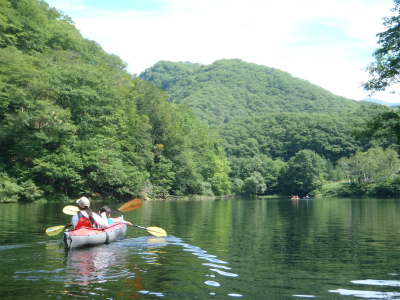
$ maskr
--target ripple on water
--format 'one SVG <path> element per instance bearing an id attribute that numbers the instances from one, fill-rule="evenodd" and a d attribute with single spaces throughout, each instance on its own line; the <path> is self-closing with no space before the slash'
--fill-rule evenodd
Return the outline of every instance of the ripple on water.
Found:
<path id="1" fill-rule="evenodd" d="M 231 277 L 235 277 L 239 276 L 237 274 L 225 272 L 221 270 L 217 269 L 209 269 L 212 271 L 224 276 Z"/>
<path id="2" fill-rule="evenodd" d="M 207 285 L 215 287 L 220 287 L 220 284 L 218 282 L 214 281 L 205 281 L 204 283 Z"/>
<path id="3" fill-rule="evenodd" d="M 352 283 L 357 284 L 365 285 L 382 286 L 400 286 L 400 281 L 394 280 L 377 280 L 369 279 L 367 280 L 357 280 L 351 281 Z"/>
<path id="4" fill-rule="evenodd" d="M 233 297 L 243 297 L 243 295 L 235 293 L 231 293 L 229 294 L 228 295 L 228 296 Z"/>
<path id="5" fill-rule="evenodd" d="M 214 258 L 202 256 L 198 256 L 198 258 L 207 260 L 213 263 L 220 264 L 228 264 L 227 262 Z"/>
<path id="6" fill-rule="evenodd" d="M 164 297 L 164 294 L 159 292 L 151 292 L 147 290 L 142 290 L 138 292 L 142 294 L 154 295 L 160 297 Z"/>
<path id="7" fill-rule="evenodd" d="M 181 240 L 176 240 L 175 245 L 181 246 L 184 248 L 183 251 L 191 251 L 193 255 L 196 255 L 199 259 L 203 259 L 209 261 L 209 263 L 202 263 L 203 266 L 213 267 L 209 270 L 223 276 L 230 277 L 238 277 L 239 275 L 234 273 L 230 273 L 222 270 L 231 270 L 231 267 L 223 266 L 229 263 L 218 259 L 216 255 L 209 254 L 204 250 L 199 247 L 190 245 L 191 244 L 182 243 Z M 212 280 L 208 280 L 204 282 L 207 285 L 214 287 L 221 287 L 220 283 Z M 234 297 L 243 297 L 243 295 L 235 293 L 231 293 L 227 296 Z M 215 275 L 205 275 L 209 277 L 215 278 Z M 215 295 L 215 293 L 210 293 L 210 295 Z"/>
<path id="8" fill-rule="evenodd" d="M 14 249 L 16 248 L 27 247 L 27 245 L 7 245 L 5 246 L 0 246 L 0 251 L 3 250 L 7 250 Z"/>
<path id="9" fill-rule="evenodd" d="M 390 292 L 372 291 L 356 290 L 338 289 L 336 290 L 330 290 L 330 292 L 339 293 L 339 294 L 349 296 L 349 295 L 361 298 L 376 299 L 400 299 L 400 292 Z M 362 285 L 378 286 L 387 287 L 396 287 L 400 286 L 400 281 L 396 280 L 377 280 L 370 279 L 366 280 L 355 280 L 351 281 L 352 283 Z"/>
<path id="10" fill-rule="evenodd" d="M 392 299 L 392 300 L 396 299 L 400 299 L 400 293 L 396 292 L 386 292 L 372 291 L 352 290 L 342 289 L 338 289 L 336 290 L 330 290 L 330 292 L 339 293 L 340 295 L 349 296 L 353 296 L 361 298 L 376 299 Z"/>
<path id="11" fill-rule="evenodd" d="M 222 266 L 217 264 L 209 263 L 204 263 L 201 265 L 210 266 L 215 268 L 219 268 L 228 270 L 232 269 L 230 267 Z"/>

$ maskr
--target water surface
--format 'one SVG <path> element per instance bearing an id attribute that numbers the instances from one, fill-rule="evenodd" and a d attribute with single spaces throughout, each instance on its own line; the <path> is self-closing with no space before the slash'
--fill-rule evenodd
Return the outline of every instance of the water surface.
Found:
<path id="1" fill-rule="evenodd" d="M 71 217 L 63 214 L 61 209 L 68 204 L 0 204 L 0 223 L 3 229 L 0 235 L 0 295 L 6 299 L 236 299 L 352 299 L 356 298 L 379 299 L 400 299 L 400 240 L 400 201 L 392 199 L 317 199 L 293 201 L 289 199 L 222 199 L 218 200 L 176 201 L 146 201 L 141 208 L 124 214 L 125 219 L 141 226 L 156 226 L 164 228 L 170 234 L 165 238 L 157 238 L 140 229 L 129 227 L 126 239 L 115 243 L 66 252 L 61 241 L 62 235 L 49 237 L 44 233 L 47 227 L 69 224 Z M 100 208 L 103 203 L 93 203 L 93 209 Z"/>

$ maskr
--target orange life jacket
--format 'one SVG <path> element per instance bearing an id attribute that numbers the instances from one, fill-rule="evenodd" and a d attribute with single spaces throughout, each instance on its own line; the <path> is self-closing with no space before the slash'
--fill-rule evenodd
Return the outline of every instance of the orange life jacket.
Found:
<path id="1" fill-rule="evenodd" d="M 77 224 L 75 228 L 76 229 L 83 227 L 90 227 L 88 228 L 92 227 L 90 223 L 89 218 L 85 217 L 81 212 L 78 212 L 78 215 L 79 219 Z"/>

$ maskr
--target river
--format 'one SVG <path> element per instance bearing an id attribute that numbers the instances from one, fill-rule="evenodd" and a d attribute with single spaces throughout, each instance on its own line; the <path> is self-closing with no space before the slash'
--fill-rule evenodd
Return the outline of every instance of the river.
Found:
<path id="1" fill-rule="evenodd" d="M 2 230 L 0 237 L 0 297 L 4 299 L 241 299 L 400 299 L 400 199 L 336 199 L 315 199 L 294 201 L 289 199 L 227 199 L 203 200 L 145 201 L 140 209 L 124 213 L 124 218 L 134 224 L 146 227 L 157 226 L 165 229 L 169 235 L 165 238 L 158 238 L 139 228 L 129 227 L 126 239 L 107 245 L 65 251 L 61 235 L 47 236 L 44 231 L 49 227 L 69 224 L 71 217 L 62 213 L 62 207 L 72 203 L 24 204 L 0 204 L 0 222 Z M 92 209 L 99 209 L 103 203 L 93 202 Z M 114 210 L 122 203 L 110 205 Z"/>

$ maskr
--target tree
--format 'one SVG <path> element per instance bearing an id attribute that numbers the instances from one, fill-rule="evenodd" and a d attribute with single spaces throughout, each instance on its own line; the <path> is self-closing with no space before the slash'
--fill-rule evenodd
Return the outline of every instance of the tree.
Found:
<path id="1" fill-rule="evenodd" d="M 250 177 L 246 178 L 244 181 L 243 188 L 243 192 L 248 195 L 252 195 L 263 194 L 267 188 L 267 187 L 262 176 L 259 172 L 253 172 Z"/>
<path id="2" fill-rule="evenodd" d="M 305 149 L 300 151 L 285 164 L 281 170 L 279 180 L 282 191 L 292 194 L 307 194 L 314 190 L 321 188 L 323 184 L 326 170 L 326 161 L 313 151 Z"/>
<path id="3" fill-rule="evenodd" d="M 258 154 L 253 157 L 249 158 L 245 157 L 240 157 L 238 158 L 232 157 L 230 161 L 232 166 L 231 169 L 231 177 L 236 178 L 242 180 L 242 181 L 251 176 L 254 172 L 258 172 L 262 176 L 264 181 L 268 188 L 268 192 L 269 194 L 278 192 L 277 188 L 278 182 L 278 175 L 281 168 L 284 164 L 284 162 L 280 160 L 274 160 L 266 155 L 262 154 Z M 235 185 L 235 189 L 237 189 L 238 185 Z"/>
<path id="4" fill-rule="evenodd" d="M 400 160 L 396 151 L 390 148 L 383 150 L 380 146 L 375 148 L 371 148 L 365 152 L 358 152 L 354 155 L 348 158 L 344 157 L 338 161 L 338 165 L 341 167 L 348 177 L 350 182 L 354 182 L 358 183 L 365 182 L 385 182 L 390 179 L 394 179 L 398 172 L 400 165 Z"/>
<path id="5" fill-rule="evenodd" d="M 390 137 L 394 137 L 396 139 L 396 143 L 400 145 L 400 109 L 384 112 L 375 117 L 367 123 L 365 129 L 356 134 L 359 138 L 364 137 L 370 137 L 374 136 L 378 138 Z"/>
<path id="6" fill-rule="evenodd" d="M 371 79 L 363 84 L 365 90 L 371 91 L 371 95 L 376 91 L 384 91 L 391 85 L 398 83 L 400 80 L 400 35 L 399 36 L 400 28 L 400 0 L 394 0 L 396 6 L 390 11 L 399 13 L 398 14 L 389 18 L 384 16 L 383 20 L 387 30 L 377 34 L 379 47 L 373 54 L 375 61 L 370 64 L 366 69 L 369 73 Z"/>

